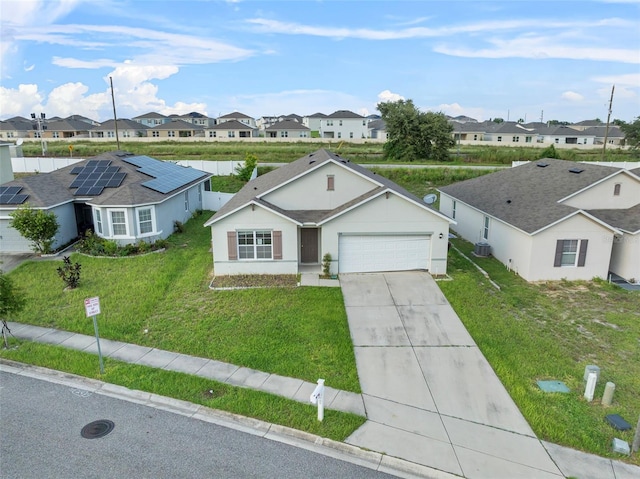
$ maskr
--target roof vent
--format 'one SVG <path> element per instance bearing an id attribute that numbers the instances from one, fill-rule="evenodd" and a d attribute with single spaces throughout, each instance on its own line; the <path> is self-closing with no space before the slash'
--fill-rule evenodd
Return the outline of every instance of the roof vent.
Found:
<path id="1" fill-rule="evenodd" d="M 511 204 L 512 202 L 509 198 L 506 202 L 507 204 Z"/>
<path id="2" fill-rule="evenodd" d="M 315 160 L 311 160 L 310 159 L 309 164 L 311 164 L 315 163 Z"/>
<path id="3" fill-rule="evenodd" d="M 584 171 L 585 170 L 577 167 L 574 167 L 569 169 L 569 172 L 573 173 L 578 174 Z"/>
<path id="4" fill-rule="evenodd" d="M 540 162 L 535 164 L 538 165 L 536 166 L 543 168 L 548 166 L 549 164 L 545 162 Z"/>

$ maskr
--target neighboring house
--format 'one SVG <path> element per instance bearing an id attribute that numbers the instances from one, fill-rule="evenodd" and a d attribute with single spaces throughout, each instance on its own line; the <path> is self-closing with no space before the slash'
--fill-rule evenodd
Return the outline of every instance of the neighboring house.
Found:
<path id="1" fill-rule="evenodd" d="M 205 135 L 210 138 L 232 139 L 241 138 L 249 138 L 258 136 L 258 129 L 236 120 L 228 120 L 226 121 L 220 122 L 214 126 L 207 128 Z"/>
<path id="2" fill-rule="evenodd" d="M 310 267 L 319 272 L 324 255 L 331 254 L 331 273 L 365 272 L 422 269 L 437 274 L 446 274 L 449 224 L 453 221 L 389 180 L 322 148 L 249 182 L 204 225 L 212 228 L 214 271 L 215 275 L 258 274 L 295 274 Z"/>
<path id="3" fill-rule="evenodd" d="M 143 125 L 147 127 L 152 128 L 158 125 L 171 121 L 171 118 L 159 113 L 155 112 L 150 112 L 145 114 L 134 117 L 132 120 Z"/>
<path id="4" fill-rule="evenodd" d="M 378 139 L 387 140 L 388 136 L 386 129 L 386 122 L 381 119 L 369 120 L 367 125 L 368 133 L 367 137 L 373 139 Z"/>
<path id="5" fill-rule="evenodd" d="M 34 127 L 32 122 L 22 117 L 14 117 L 4 121 L 0 121 L 0 139 L 11 139 L 28 138 L 34 136 Z"/>
<path id="6" fill-rule="evenodd" d="M 326 114 L 318 112 L 318 113 L 303 117 L 303 124 L 310 129 L 312 137 L 319 138 L 323 120 L 327 118 Z"/>
<path id="7" fill-rule="evenodd" d="M 614 125 L 610 125 L 607 132 L 607 126 L 598 126 L 586 128 L 583 132 L 584 135 L 588 135 L 594 137 L 593 144 L 598 145 L 604 145 L 606 136 L 606 141 L 607 145 L 621 146 L 625 144 L 625 135 L 619 127 Z"/>
<path id="8" fill-rule="evenodd" d="M 204 128 L 216 125 L 216 120 L 205 115 L 197 112 L 191 112 L 180 116 L 177 118 L 186 122 L 203 127 Z"/>
<path id="9" fill-rule="evenodd" d="M 319 133 L 321 138 L 331 138 L 348 140 L 351 139 L 362 139 L 368 137 L 368 130 L 366 118 L 353 112 L 346 110 L 340 110 L 331 114 L 320 120 L 320 128 Z M 312 130 L 312 126 L 306 125 Z"/>
<path id="10" fill-rule="evenodd" d="M 544 159 L 440 188 L 440 211 L 452 217 L 457 223 L 456 230 L 463 238 L 474 243 L 479 250 L 488 251 L 501 262 L 528 281 L 553 280 L 590 280 L 596 277 L 606 279 L 610 271 L 630 281 L 640 281 L 640 169 L 631 170 L 553 159 Z"/>
<path id="11" fill-rule="evenodd" d="M 49 173 L 43 173 L 4 183 L 0 187 L 0 234 L 3 252 L 31 252 L 30 242 L 10 226 L 10 213 L 27 202 L 33 208 L 55 213 L 60 227 L 53 246 L 55 248 L 68 243 L 90 229 L 99 236 L 113 240 L 122 245 L 144 241 L 150 243 L 169 236 L 174 230 L 174 221 L 186 222 L 195 211 L 203 209 L 203 185 L 212 175 L 206 172 L 116 150 Z"/>
<path id="12" fill-rule="evenodd" d="M 161 124 L 149 129 L 146 135 L 153 138 L 178 138 L 201 137 L 205 137 L 204 127 L 178 119 L 172 119 L 169 121 Z"/>
<path id="13" fill-rule="evenodd" d="M 116 125 L 117 127 L 118 138 L 127 138 L 146 137 L 147 133 L 148 127 L 144 125 L 129 119 L 118 119 L 117 123 L 113 120 L 109 120 L 89 130 L 90 138 L 116 138 Z"/>
<path id="14" fill-rule="evenodd" d="M 450 121 L 449 123 L 453 128 L 453 137 L 456 142 L 461 141 L 480 141 L 484 140 L 484 133 L 485 129 L 480 126 L 477 122 L 465 122 L 463 123 L 455 121 Z"/>
<path id="15" fill-rule="evenodd" d="M 300 122 L 292 119 L 285 119 L 273 125 L 266 128 L 265 131 L 265 137 L 270 138 L 290 138 L 288 139 L 306 138 L 310 138 L 310 130 Z"/>
<path id="16" fill-rule="evenodd" d="M 217 118 L 217 124 L 223 123 L 225 122 L 236 121 L 245 125 L 251 128 L 252 130 L 257 128 L 255 119 L 245 114 L 238 112 L 232 112 L 232 113 L 221 116 Z"/>
<path id="17" fill-rule="evenodd" d="M 47 121 L 47 129 L 43 131 L 42 138 L 51 138 L 55 139 L 60 138 L 89 138 L 89 132 L 94 126 L 82 120 L 75 119 L 62 119 L 58 120 Z"/>
<path id="18" fill-rule="evenodd" d="M 577 130 L 569 126 L 561 125 L 539 128 L 537 130 L 539 143 L 562 144 L 589 145 L 593 145 L 594 143 L 595 135 L 589 134 L 586 130 L 584 131 Z"/>

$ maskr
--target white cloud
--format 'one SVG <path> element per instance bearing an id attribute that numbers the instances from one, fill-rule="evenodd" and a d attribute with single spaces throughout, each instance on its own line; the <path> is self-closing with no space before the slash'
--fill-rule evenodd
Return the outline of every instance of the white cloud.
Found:
<path id="1" fill-rule="evenodd" d="M 2 115 L 8 118 L 15 116 L 28 116 L 30 112 L 43 112 L 42 104 L 43 96 L 38 90 L 38 86 L 34 84 L 22 84 L 16 89 L 5 88 L 0 86 L 0 103 L 2 106 Z"/>
<path id="2" fill-rule="evenodd" d="M 108 110 L 110 98 L 107 92 L 92 94 L 87 95 L 89 88 L 81 83 L 78 82 L 74 83 L 66 83 L 55 88 L 49 93 L 45 107 L 48 117 L 55 116 L 65 117 L 75 114 L 82 115 L 94 119 L 104 116 Z"/>
<path id="3" fill-rule="evenodd" d="M 626 63 L 640 63 L 640 57 L 636 49 L 607 48 L 590 46 L 576 46 L 563 44 L 564 39 L 549 37 L 539 37 L 527 36 L 509 40 L 495 38 L 488 41 L 493 47 L 477 49 L 458 47 L 453 47 L 442 44 L 435 47 L 434 51 L 442 54 L 459 57 L 482 58 L 510 58 L 514 57 L 536 59 L 545 59 L 554 58 L 599 61 L 608 61 Z"/>
<path id="4" fill-rule="evenodd" d="M 640 73 L 630 73 L 632 74 L 627 74 L 604 76 L 600 76 L 591 79 L 596 82 L 603 83 L 613 85 L 622 85 L 631 87 L 640 88 Z"/>
<path id="5" fill-rule="evenodd" d="M 31 71 L 35 68 L 35 64 L 33 64 L 29 66 L 28 67 L 25 61 L 24 64 L 24 70 L 25 72 L 29 72 Z"/>
<path id="6" fill-rule="evenodd" d="M 566 91 L 562 93 L 561 97 L 566 100 L 572 102 L 581 102 L 584 100 L 584 96 L 578 93 L 571 91 Z"/>
<path id="7" fill-rule="evenodd" d="M 400 100 L 404 100 L 405 98 L 399 94 L 395 93 L 393 93 L 389 90 L 384 90 L 378 94 L 378 98 L 379 102 L 395 102 Z"/>

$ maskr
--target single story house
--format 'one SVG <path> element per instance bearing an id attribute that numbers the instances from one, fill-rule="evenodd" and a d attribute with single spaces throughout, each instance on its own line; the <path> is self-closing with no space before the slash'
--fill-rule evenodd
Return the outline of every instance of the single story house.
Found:
<path id="1" fill-rule="evenodd" d="M 258 133 L 258 128 L 247 125 L 247 124 L 237 120 L 227 120 L 206 128 L 207 136 L 210 138 L 247 138 L 256 137 Z"/>
<path id="2" fill-rule="evenodd" d="M 457 221 L 456 232 L 476 245 L 477 252 L 483 254 L 490 253 L 507 267 L 529 281 L 554 280 L 591 280 L 597 277 L 606 279 L 610 271 L 631 282 L 640 282 L 640 167 L 633 170 L 546 158 L 441 188 L 440 211 Z"/>
<path id="3" fill-rule="evenodd" d="M 265 129 L 265 136 L 268 138 L 288 138 L 292 139 L 299 138 L 310 138 L 310 129 L 303 125 L 302 123 L 292 119 L 285 119 L 270 126 Z"/>
<path id="4" fill-rule="evenodd" d="M 90 138 L 116 138 L 116 125 L 117 129 L 118 138 L 127 138 L 146 137 L 147 133 L 148 127 L 141 123 L 128 119 L 118 119 L 117 122 L 113 120 L 108 120 L 89 130 L 89 134 Z"/>
<path id="5" fill-rule="evenodd" d="M 204 127 L 179 119 L 171 119 L 171 120 L 155 126 L 149 129 L 147 135 L 153 138 L 177 138 L 200 137 L 204 137 Z"/>
<path id="6" fill-rule="evenodd" d="M 30 242 L 21 236 L 10 224 L 11 220 L 10 213 L 27 203 L 33 208 L 55 213 L 60 226 L 53 247 L 58 247 L 68 243 L 90 229 L 99 236 L 113 240 L 122 245 L 131 244 L 143 241 L 150 243 L 169 236 L 174 230 L 175 221 L 186 222 L 196 210 L 202 209 L 204 184 L 212 175 L 198 170 L 122 151 L 115 151 L 100 155 L 48 173 L 34 175 L 4 183 L 0 187 L 0 237 L 3 252 L 31 252 Z"/>
<path id="7" fill-rule="evenodd" d="M 214 273 L 218 275 L 253 274 L 293 274 L 311 269 L 319 272 L 325 255 L 331 255 L 331 274 L 421 269 L 437 274 L 446 274 L 449 225 L 455 222 L 391 181 L 324 149 L 321 149 L 250 181 L 204 224 L 212 229 Z"/>

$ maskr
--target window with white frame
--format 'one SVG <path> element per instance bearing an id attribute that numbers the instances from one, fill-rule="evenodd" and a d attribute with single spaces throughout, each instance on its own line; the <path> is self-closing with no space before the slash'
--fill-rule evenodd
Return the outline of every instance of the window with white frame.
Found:
<path id="1" fill-rule="evenodd" d="M 614 196 L 619 196 L 621 192 L 621 183 L 618 183 L 614 184 Z"/>
<path id="2" fill-rule="evenodd" d="M 327 126 L 333 126 L 333 120 L 327 120 Z"/>
<path id="3" fill-rule="evenodd" d="M 153 233 L 155 229 L 154 226 L 154 211 L 153 207 L 145 207 L 137 209 L 138 230 L 141 235 Z"/>
<path id="4" fill-rule="evenodd" d="M 110 138 L 114 138 L 115 136 L 115 131 L 108 131 L 107 133 L 107 137 Z"/>
<path id="5" fill-rule="evenodd" d="M 202 202 L 202 184 L 199 184 L 198 187 L 198 202 L 201 206 Z"/>
<path id="6" fill-rule="evenodd" d="M 230 138 L 234 138 L 235 136 L 235 131 L 229 131 L 227 136 Z"/>
<path id="7" fill-rule="evenodd" d="M 60 136 L 59 137 L 59 132 L 55 131 L 57 132 L 52 132 L 52 137 L 55 138 L 59 138 Z"/>
<path id="8" fill-rule="evenodd" d="M 497 139 L 498 142 L 501 142 L 502 141 L 502 137 L 500 136 L 498 136 Z"/>
<path id="9" fill-rule="evenodd" d="M 489 232 L 489 221 L 490 221 L 488 216 L 485 216 L 484 218 L 483 233 L 482 235 L 485 240 L 488 240 Z"/>
<path id="10" fill-rule="evenodd" d="M 341 120 L 339 120 L 339 126 L 342 126 L 343 125 L 343 121 Z"/>
<path id="11" fill-rule="evenodd" d="M 238 259 L 272 259 L 272 232 L 269 230 L 258 230 L 254 231 L 237 231 Z"/>
<path id="12" fill-rule="evenodd" d="M 95 223 L 96 231 L 99 235 L 103 235 L 103 226 L 102 222 L 101 211 L 98 209 L 94 209 L 95 215 Z"/>
<path id="13" fill-rule="evenodd" d="M 123 210 L 110 210 L 111 231 L 113 236 L 128 236 L 127 228 L 126 217 L 126 212 Z"/>
<path id="14" fill-rule="evenodd" d="M 122 135 L 124 137 L 131 137 L 131 133 L 130 130 L 123 130 Z"/>
<path id="15" fill-rule="evenodd" d="M 456 213 L 457 203 L 454 199 L 452 202 L 452 218 L 455 219 L 456 217 Z"/>
<path id="16" fill-rule="evenodd" d="M 175 131 L 168 131 L 167 134 L 168 137 L 175 137 Z"/>
<path id="17" fill-rule="evenodd" d="M 342 136 L 341 137 L 341 132 L 338 132 L 337 137 L 337 138 L 341 138 Z"/>
<path id="18" fill-rule="evenodd" d="M 588 244 L 588 239 L 564 239 L 562 240 L 557 240 L 554 263 L 554 267 L 584 267 L 586 263 L 587 250 Z"/>
<path id="19" fill-rule="evenodd" d="M 152 137 L 158 137 L 160 136 L 160 132 L 158 131 L 152 131 Z"/>
<path id="20" fill-rule="evenodd" d="M 288 131 L 281 131 L 280 134 L 281 137 L 286 138 L 288 137 Z"/>
<path id="21" fill-rule="evenodd" d="M 185 191 L 184 198 L 185 211 L 189 211 L 189 196 L 188 191 Z"/>

